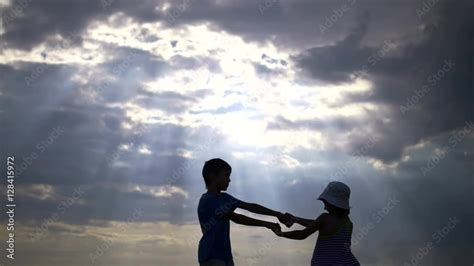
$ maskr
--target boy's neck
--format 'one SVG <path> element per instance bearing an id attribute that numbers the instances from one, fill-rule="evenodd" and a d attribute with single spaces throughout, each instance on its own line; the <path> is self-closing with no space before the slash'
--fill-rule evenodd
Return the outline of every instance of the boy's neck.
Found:
<path id="1" fill-rule="evenodd" d="M 221 193 L 221 190 L 217 188 L 213 187 L 210 187 L 207 189 L 208 193 L 219 194 Z"/>

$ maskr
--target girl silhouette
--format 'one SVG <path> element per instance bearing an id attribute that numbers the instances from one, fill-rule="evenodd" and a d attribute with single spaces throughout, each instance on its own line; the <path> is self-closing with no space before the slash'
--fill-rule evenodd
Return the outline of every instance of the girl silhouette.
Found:
<path id="1" fill-rule="evenodd" d="M 306 238 L 315 232 L 319 231 L 318 237 L 313 254 L 311 262 L 311 266 L 316 266 L 355 265 L 359 266 L 360 264 L 351 251 L 351 238 L 353 225 L 349 217 L 350 209 L 349 205 L 350 189 L 346 184 L 338 181 L 334 181 L 329 183 L 318 199 L 324 203 L 326 212 L 321 214 L 316 220 L 306 219 L 298 217 L 294 217 L 294 222 L 306 227 L 305 229 L 285 232 L 276 232 L 279 236 L 291 239 L 301 240 Z"/>

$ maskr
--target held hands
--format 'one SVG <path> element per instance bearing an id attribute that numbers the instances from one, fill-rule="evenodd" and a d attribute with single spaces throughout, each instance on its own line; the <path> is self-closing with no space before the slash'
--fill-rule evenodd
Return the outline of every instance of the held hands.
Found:
<path id="1" fill-rule="evenodd" d="M 277 223 L 270 223 L 268 227 L 270 229 L 278 236 L 280 236 L 282 232 L 281 233 L 281 228 L 279 224 Z"/>
<path id="2" fill-rule="evenodd" d="M 280 223 L 284 224 L 285 226 L 289 228 L 290 227 L 295 223 L 296 219 L 294 216 L 289 213 L 284 213 L 286 214 L 280 213 L 277 216 L 277 217 Z M 282 236 L 282 234 L 281 227 L 279 223 L 269 223 L 267 226 L 267 228 L 271 229 L 277 236 Z"/>
<path id="3" fill-rule="evenodd" d="M 284 224 L 285 226 L 289 228 L 290 227 L 294 224 L 295 220 L 295 217 L 289 213 L 288 212 L 284 214 L 280 213 L 277 217 L 280 223 Z"/>

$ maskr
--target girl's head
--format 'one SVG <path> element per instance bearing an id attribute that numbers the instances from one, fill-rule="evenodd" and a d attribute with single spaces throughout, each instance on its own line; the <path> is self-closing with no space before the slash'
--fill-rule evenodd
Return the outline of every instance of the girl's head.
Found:
<path id="1" fill-rule="evenodd" d="M 331 181 L 327 186 L 318 198 L 320 200 L 324 202 L 325 208 L 329 213 L 333 213 L 340 217 L 346 215 L 350 213 L 349 199 L 350 195 L 350 188 L 345 184 L 341 182 L 337 181 Z"/>
<path id="2" fill-rule="evenodd" d="M 346 209 L 343 209 L 335 206 L 327 202 L 326 200 L 322 199 L 323 202 L 325 206 L 324 209 L 328 211 L 329 213 L 333 213 L 334 214 L 338 217 L 342 217 L 346 216 L 350 214 L 350 210 Z"/>

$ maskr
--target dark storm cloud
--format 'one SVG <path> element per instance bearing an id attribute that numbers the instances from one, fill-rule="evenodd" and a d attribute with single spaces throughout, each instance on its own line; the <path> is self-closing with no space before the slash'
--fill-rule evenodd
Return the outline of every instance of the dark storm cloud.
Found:
<path id="1" fill-rule="evenodd" d="M 265 42 L 270 41 L 278 46 L 287 47 L 307 47 L 312 43 L 330 43 L 341 38 L 341 33 L 350 29 L 354 18 L 367 11 L 376 14 L 377 18 L 384 18 L 384 22 L 380 24 L 386 33 L 396 31 L 405 25 L 409 25 L 416 19 L 406 14 L 414 12 L 413 5 L 410 1 L 397 2 L 397 5 L 371 1 L 345 0 L 341 1 L 270 1 L 250 2 L 242 1 L 238 2 L 196 1 L 188 1 L 185 9 L 180 2 L 173 2 L 169 13 L 164 16 L 174 18 L 166 20 L 171 26 L 198 23 L 204 21 L 209 21 L 230 33 L 236 34 L 249 41 Z M 344 6 L 348 6 L 347 11 L 340 14 L 323 34 L 319 28 Z M 370 35 L 370 41 L 380 41 L 379 36 Z M 397 15 L 393 14 L 394 9 L 398 11 Z M 400 23 L 401 16 L 405 19 Z"/>
<path id="2" fill-rule="evenodd" d="M 6 32 L 1 37 L 2 44 L 11 47 L 28 50 L 32 48 L 37 44 L 45 41 L 49 35 L 60 34 L 64 36 L 73 33 L 81 31 L 86 26 L 89 21 L 99 15 L 102 11 L 97 2 L 83 1 L 60 2 L 56 1 L 22 1 L 18 0 L 11 3 L 10 7 L 6 7 L 2 12 L 3 24 Z M 15 16 L 11 16 L 19 6 L 22 12 Z M 77 44 L 80 44 L 81 40 L 80 38 Z"/>
<path id="3" fill-rule="evenodd" d="M 403 230 L 403 234 L 410 234 L 417 238 L 400 237 L 397 241 L 402 246 L 408 247 L 402 261 L 409 261 L 428 243 L 432 241 L 434 248 L 427 256 L 437 258 L 444 264 L 452 263 L 455 256 L 459 263 L 473 259 L 472 254 L 462 252 L 472 247 L 467 236 L 474 234 L 472 226 L 474 213 L 467 203 L 472 200 L 472 161 L 466 163 L 457 159 L 459 153 L 464 155 L 465 151 L 472 150 L 474 143 L 472 137 L 466 139 L 454 150 L 450 151 L 436 164 L 435 168 L 426 175 L 422 175 L 422 170 L 426 165 L 426 161 L 417 159 L 417 154 L 413 155 L 414 159 L 400 165 L 400 171 L 407 173 L 408 179 L 403 178 L 399 181 L 395 181 L 398 177 L 392 177 L 392 187 L 396 186 L 400 195 L 400 203 L 401 219 L 398 223 L 411 224 L 410 229 Z M 445 143 L 441 145 L 434 145 L 430 148 L 445 146 L 449 140 L 449 134 L 444 134 L 435 141 Z M 387 239 L 394 238 L 391 234 L 379 227 L 374 233 L 384 234 Z M 396 228 L 396 222 L 388 217 L 386 222 L 387 227 Z M 460 221 L 454 227 L 448 226 L 450 218 L 454 218 Z M 394 247 L 390 249 L 395 251 L 398 249 Z M 446 248 L 446 252 L 438 252 Z M 458 250 L 457 255 L 452 252 Z M 371 242 L 368 238 L 366 242 Z M 426 258 L 425 262 L 430 261 Z"/>
<path id="4" fill-rule="evenodd" d="M 430 11 L 441 16 L 440 21 L 435 25 L 430 24 L 420 33 L 426 38 L 415 44 L 397 40 L 389 40 L 379 47 L 367 47 L 360 42 L 367 32 L 366 21 L 353 33 L 334 45 L 312 48 L 295 57 L 295 60 L 304 72 L 315 79 L 333 83 L 341 83 L 351 81 L 351 75 L 364 75 L 374 83 L 374 93 L 353 94 L 345 102 L 377 102 L 387 105 L 392 111 L 391 123 L 378 123 L 376 118 L 368 124 L 374 131 L 384 136 L 383 144 L 377 146 L 370 155 L 386 161 L 398 160 L 404 147 L 417 143 L 421 139 L 428 138 L 462 126 L 465 122 L 474 120 L 472 105 L 473 94 L 472 87 L 473 82 L 471 58 L 473 57 L 471 35 L 474 25 L 471 13 L 473 6 L 471 1 L 459 1 L 455 3 L 441 2 Z M 366 137 L 361 136 L 361 141 L 356 138 L 355 142 L 363 142 Z M 397 42 L 402 45 L 395 46 Z"/>
<path id="5" fill-rule="evenodd" d="M 2 10 L 5 32 L 0 38 L 4 46 L 27 50 L 46 40 L 48 36 L 56 34 L 66 37 L 72 34 L 79 36 L 73 43 L 79 46 L 82 41 L 80 35 L 90 22 L 96 20 L 103 20 L 115 13 L 122 12 L 132 17 L 139 22 L 147 22 L 158 21 L 163 22 L 170 27 L 205 22 L 209 22 L 231 33 L 239 35 L 248 40 L 262 42 L 269 40 L 278 45 L 306 47 L 312 43 L 329 43 L 341 38 L 340 32 L 346 31 L 351 28 L 353 18 L 368 10 L 378 18 L 384 19 L 380 26 L 386 33 L 396 31 L 405 25 L 411 25 L 413 21 L 413 4 L 408 0 L 395 5 L 369 1 L 306 1 L 286 2 L 272 1 L 270 6 L 266 1 L 258 2 L 233 2 L 219 3 L 209 0 L 197 1 L 171 2 L 171 7 L 165 12 L 158 10 L 165 1 L 141 1 L 137 4 L 129 1 L 99 1 L 95 2 L 79 0 L 70 1 L 66 3 L 54 1 L 24 1 L 18 0 Z M 320 29 L 321 25 L 327 25 L 327 20 L 345 5 L 351 6 L 348 10 L 337 16 L 337 20 L 332 22 L 330 26 L 323 34 Z M 138 40 L 146 42 L 160 37 L 147 34 L 147 32 L 138 32 L 136 36 Z M 377 34 L 372 34 L 369 38 L 379 42 Z M 20 13 L 12 11 L 18 6 L 22 8 Z M 394 16 L 393 10 L 398 10 L 398 14 Z M 400 21 L 400 13 L 405 19 Z"/>
<path id="6" fill-rule="evenodd" d="M 361 47 L 361 41 L 367 31 L 368 23 L 368 15 L 366 15 L 360 23 L 362 24 L 350 34 L 342 40 L 333 45 L 331 45 L 309 49 L 294 58 L 297 63 L 298 67 L 307 72 L 311 77 L 332 83 L 336 83 L 347 82 L 351 80 L 350 75 L 357 70 L 361 68 L 364 62 L 374 50 L 366 47 Z"/>

